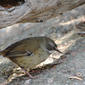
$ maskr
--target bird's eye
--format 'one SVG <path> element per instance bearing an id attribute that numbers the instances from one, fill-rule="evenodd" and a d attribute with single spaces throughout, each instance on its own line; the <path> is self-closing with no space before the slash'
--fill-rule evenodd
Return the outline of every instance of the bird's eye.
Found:
<path id="1" fill-rule="evenodd" d="M 55 48 L 49 45 L 47 45 L 47 49 L 50 51 L 54 49 Z"/>
<path id="2" fill-rule="evenodd" d="M 56 43 L 54 47 L 57 47 Z"/>

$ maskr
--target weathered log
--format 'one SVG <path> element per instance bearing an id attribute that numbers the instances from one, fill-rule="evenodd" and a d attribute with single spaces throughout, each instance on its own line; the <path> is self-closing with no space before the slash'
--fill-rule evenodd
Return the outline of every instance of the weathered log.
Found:
<path id="1" fill-rule="evenodd" d="M 50 18 L 60 15 L 65 12 L 72 9 L 77 7 L 85 3 L 85 0 L 25 0 L 24 4 L 15 6 L 11 6 L 10 8 L 6 8 L 1 6 L 0 9 L 0 28 L 15 24 L 15 23 L 24 22 L 22 23 L 27 22 L 42 22 L 48 20 Z"/>

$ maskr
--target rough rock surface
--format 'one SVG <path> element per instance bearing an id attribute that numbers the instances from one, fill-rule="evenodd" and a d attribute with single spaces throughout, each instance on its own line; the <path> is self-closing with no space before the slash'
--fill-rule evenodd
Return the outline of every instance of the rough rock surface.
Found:
<path id="1" fill-rule="evenodd" d="M 65 12 L 72 9 L 82 5 L 85 4 L 85 0 L 74 0 L 76 1 L 72 0 L 20 0 L 19 1 L 23 1 L 20 3 L 23 3 L 23 4 L 16 6 L 14 6 L 11 4 L 15 4 L 11 1 L 17 1 L 19 0 L 9 0 L 4 1 L 6 0 L 1 0 L 2 2 L 5 1 L 5 3 L 3 4 L 6 5 L 8 4 L 5 4 L 7 2 L 11 3 L 7 6 L 10 6 L 11 5 L 13 6 L 12 7 L 8 9 L 9 8 L 3 8 L 0 2 L 0 29 L 4 27 L 6 27 L 14 24 L 19 22 L 23 23 L 28 22 L 42 22 L 54 17 L 57 16 L 61 15 Z M 24 1 L 24 3 L 23 2 Z"/>
<path id="2" fill-rule="evenodd" d="M 0 32 L 0 44 L 1 50 L 3 49 L 12 43 L 27 37 L 38 36 L 47 36 L 55 40 L 55 41 L 58 45 L 60 50 L 64 52 L 68 52 L 70 53 L 62 56 L 67 56 L 63 59 L 59 57 L 62 55 L 56 55 L 56 60 L 57 60 L 57 56 L 60 61 L 61 62 L 51 68 L 47 68 L 42 71 L 42 72 L 35 74 L 37 73 L 34 73 L 36 77 L 37 76 L 39 77 L 35 79 L 29 79 L 29 77 L 25 76 L 20 77 L 16 78 L 7 84 L 10 85 L 57 85 L 85 85 L 85 50 L 85 37 L 81 37 L 80 35 L 77 35 L 77 31 L 78 32 L 82 30 L 77 29 L 75 25 L 75 24 L 79 24 L 78 23 L 85 20 L 84 15 L 85 15 L 85 11 L 81 12 L 81 11 L 85 9 L 85 8 L 81 7 L 80 8 L 76 8 L 76 9 L 66 13 L 61 16 L 63 17 L 59 17 L 48 20 L 47 22 L 34 24 L 35 23 L 30 23 L 22 24 L 11 26 L 7 28 L 1 29 Z M 13 72 L 13 68 L 17 66 L 8 60 L 2 57 L 0 57 L 0 84 L 4 85 L 5 80 L 7 80 L 9 75 L 11 75 Z M 54 61 L 56 62 L 57 64 L 57 61 Z"/>

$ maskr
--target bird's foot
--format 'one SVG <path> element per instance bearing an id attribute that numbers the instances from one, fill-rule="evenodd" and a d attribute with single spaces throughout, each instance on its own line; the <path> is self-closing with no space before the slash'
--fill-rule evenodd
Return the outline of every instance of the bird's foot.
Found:
<path id="1" fill-rule="evenodd" d="M 28 71 L 24 70 L 25 74 L 27 75 L 32 79 L 38 78 L 36 76 L 32 76 Z"/>
<path id="2" fill-rule="evenodd" d="M 36 76 L 32 76 L 29 72 L 24 72 L 32 79 L 38 78 Z"/>

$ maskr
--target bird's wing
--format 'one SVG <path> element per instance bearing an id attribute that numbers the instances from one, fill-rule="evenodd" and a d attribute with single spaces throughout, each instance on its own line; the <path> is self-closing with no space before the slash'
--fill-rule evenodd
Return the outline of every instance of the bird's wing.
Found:
<path id="1" fill-rule="evenodd" d="M 16 57 L 25 56 L 29 56 L 33 53 L 29 51 L 13 51 L 7 54 L 8 57 Z"/>

